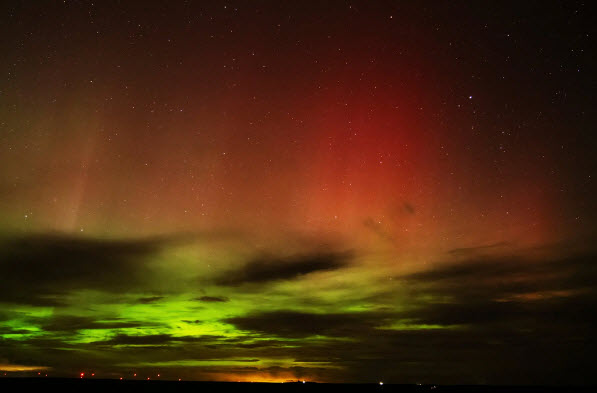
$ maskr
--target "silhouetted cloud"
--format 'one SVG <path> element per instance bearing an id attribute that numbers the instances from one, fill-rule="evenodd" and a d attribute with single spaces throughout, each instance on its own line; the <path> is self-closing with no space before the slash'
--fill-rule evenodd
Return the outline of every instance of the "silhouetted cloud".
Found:
<path id="1" fill-rule="evenodd" d="M 149 325 L 137 322 L 114 320 L 100 320 L 90 317 L 68 316 L 53 316 L 49 318 L 40 320 L 40 328 L 47 332 L 55 332 L 59 331 L 64 332 L 73 332 L 84 329 L 112 329 L 131 328 L 147 326 Z"/>
<path id="2" fill-rule="evenodd" d="M 254 260 L 248 263 L 239 269 L 228 272 L 216 279 L 217 285 L 230 286 L 237 286 L 245 284 L 264 283 L 272 281 L 294 279 L 310 273 L 329 270 L 335 270 L 347 266 L 351 254 L 346 252 L 340 253 L 329 252 L 294 256 L 290 257 L 269 257 L 265 256 Z"/>
<path id="3" fill-rule="evenodd" d="M 406 212 L 410 214 L 414 214 L 415 213 L 415 209 L 413 205 L 407 202 L 404 202 L 403 207 Z"/>
<path id="4" fill-rule="evenodd" d="M 100 240 L 56 234 L 32 235 L 0 239 L 0 271 L 2 271 L 3 284 L 0 288 L 0 302 L 11 302 L 38 305 L 60 305 L 59 296 L 75 289 L 99 289 L 107 291 L 124 292 L 139 284 L 148 272 L 144 260 L 160 251 L 170 240 L 165 238 L 153 238 L 137 240 Z"/>
<path id="5" fill-rule="evenodd" d="M 202 343 L 217 342 L 225 337 L 224 336 L 210 335 L 188 336 L 177 336 L 169 334 L 139 335 L 118 334 L 110 339 L 102 341 L 97 341 L 92 344 L 97 345 L 164 345 L 174 343 Z"/>
<path id="6" fill-rule="evenodd" d="M 544 291 L 589 290 L 595 290 L 597 283 L 597 255 L 588 254 L 583 255 L 555 258 L 547 258 L 539 259 L 520 256 L 509 256 L 477 257 L 453 263 L 436 264 L 432 269 L 411 274 L 401 278 L 410 283 L 417 283 L 428 286 L 427 291 L 447 293 L 460 298 L 470 298 L 473 294 L 475 299 L 483 298 L 502 299 L 507 296 L 514 296 Z"/>
<path id="7" fill-rule="evenodd" d="M 138 303 L 144 304 L 148 304 L 152 303 L 157 302 L 165 298 L 164 296 L 150 296 L 148 297 L 142 297 L 138 299 L 137 300 Z"/>
<path id="8" fill-rule="evenodd" d="M 181 320 L 182 322 L 190 324 L 200 324 L 203 322 L 200 320 Z"/>
<path id="9" fill-rule="evenodd" d="M 230 300 L 226 297 L 220 296 L 202 296 L 196 299 L 197 300 L 204 302 L 227 302 Z"/>
<path id="10" fill-rule="evenodd" d="M 362 312 L 353 313 L 321 314 L 287 311 L 275 311 L 226 319 L 226 322 L 233 324 L 239 329 L 283 337 L 305 337 L 317 335 L 346 337 L 365 330 L 368 331 L 382 324 L 389 316 L 383 314 Z"/>
<path id="11" fill-rule="evenodd" d="M 383 225 L 379 222 L 368 216 L 363 222 L 364 227 L 370 230 L 383 239 L 390 242 L 394 242 L 394 239 L 390 232 L 385 229 Z"/>
<path id="12" fill-rule="evenodd" d="M 574 321 L 578 327 L 597 324 L 597 318 L 591 310 L 597 305 L 597 256 L 591 254 L 561 258 L 545 259 L 531 259 L 520 256 L 477 258 L 450 264 L 437 265 L 432 269 L 402 277 L 401 283 L 410 287 L 413 294 L 423 295 L 426 300 L 407 312 L 402 313 L 402 317 L 411 318 L 421 323 L 448 325 L 455 324 L 464 324 L 480 328 L 487 325 L 509 323 L 513 326 L 532 328 L 565 324 L 568 321 Z"/>
<path id="13" fill-rule="evenodd" d="M 471 247 L 456 248 L 448 251 L 448 253 L 454 256 L 470 256 L 471 254 L 475 254 L 480 252 L 495 251 L 495 249 L 498 249 L 506 247 L 511 246 L 511 243 L 507 242 L 497 242 L 497 243 L 482 245 Z"/>
<path id="14" fill-rule="evenodd" d="M 135 336 L 123 334 L 119 334 L 109 340 L 98 342 L 98 344 L 123 345 L 162 345 L 167 344 L 173 340 L 172 336 L 168 334 L 144 335 L 139 336 Z"/>

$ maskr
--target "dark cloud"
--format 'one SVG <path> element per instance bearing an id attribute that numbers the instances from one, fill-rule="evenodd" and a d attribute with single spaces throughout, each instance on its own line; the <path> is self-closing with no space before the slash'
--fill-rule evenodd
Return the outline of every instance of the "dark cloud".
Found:
<path id="1" fill-rule="evenodd" d="M 305 337 L 319 335 L 324 336 L 347 337 L 365 331 L 370 331 L 388 319 L 387 315 L 372 313 L 354 313 L 320 314 L 289 311 L 274 311 L 227 319 L 226 322 L 231 323 L 241 330 L 257 332 L 263 334 L 284 337 Z"/>
<path id="2" fill-rule="evenodd" d="M 72 332 L 85 329 L 110 329 L 131 328 L 148 326 L 147 324 L 143 324 L 136 322 L 116 320 L 98 320 L 97 318 L 73 316 L 53 316 L 49 318 L 40 320 L 40 328 L 47 332 Z"/>
<path id="3" fill-rule="evenodd" d="M 513 295 L 520 295 L 532 292 L 576 290 L 582 289 L 589 290 L 595 290 L 597 283 L 597 255 L 591 254 L 557 258 L 532 259 L 519 256 L 491 257 L 479 257 L 454 263 L 437 264 L 433 269 L 401 277 L 408 282 L 428 286 L 429 291 L 449 292 L 451 295 L 463 298 L 475 294 L 477 298 L 482 297 L 498 299 Z"/>
<path id="4" fill-rule="evenodd" d="M 384 226 L 370 217 L 369 217 L 363 221 L 364 227 L 372 231 L 378 236 L 383 239 L 390 242 L 394 242 L 394 239 L 390 232 L 385 229 Z"/>
<path id="5" fill-rule="evenodd" d="M 182 322 L 190 324 L 200 324 L 203 322 L 200 320 L 181 320 Z"/>
<path id="6" fill-rule="evenodd" d="M 195 299 L 203 302 L 228 302 L 229 300 L 229 298 L 221 296 L 202 296 L 198 298 Z"/>
<path id="7" fill-rule="evenodd" d="M 150 296 L 148 297 L 142 297 L 138 299 L 137 300 L 138 303 L 144 304 L 148 304 L 152 303 L 157 302 L 165 298 L 164 296 Z"/>
<path id="8" fill-rule="evenodd" d="M 0 288 L 0 302 L 9 302 L 39 305 L 57 305 L 61 303 L 60 296 L 73 289 L 99 289 L 108 291 L 123 292 L 139 284 L 149 272 L 144 262 L 149 257 L 155 254 L 171 240 L 163 238 L 154 238 L 138 240 L 100 240 L 56 234 L 45 234 L 0 239 L 0 268 L 3 278 L 3 284 Z"/>
<path id="9" fill-rule="evenodd" d="M 508 242 L 498 242 L 496 243 L 490 244 L 471 247 L 456 248 L 448 251 L 448 253 L 454 256 L 470 256 L 471 254 L 475 254 L 481 252 L 494 251 L 494 249 L 498 249 L 506 247 L 513 245 Z"/>
<path id="10" fill-rule="evenodd" d="M 295 279 L 301 276 L 314 272 L 339 269 L 347 266 L 348 262 L 351 257 L 351 253 L 339 253 L 329 252 L 287 257 L 270 257 L 264 256 L 248 263 L 239 269 L 228 272 L 223 275 L 216 280 L 217 285 L 232 286 L 239 286 L 245 284 L 259 284 L 279 280 Z"/>
<path id="11" fill-rule="evenodd" d="M 173 339 L 172 335 L 167 334 L 147 335 L 135 336 L 123 334 L 119 334 L 109 340 L 98 342 L 99 344 L 120 345 L 162 345 L 170 343 Z"/>
<path id="12" fill-rule="evenodd" d="M 24 329 L 14 329 L 10 327 L 0 327 L 0 335 L 13 334 L 20 334 L 18 335 L 25 334 L 30 334 L 31 332 L 30 330 Z"/>
<path id="13" fill-rule="evenodd" d="M 404 210 L 405 211 L 410 214 L 414 214 L 415 213 L 415 209 L 412 204 L 408 203 L 409 202 L 404 202 L 403 206 Z"/>
<path id="14" fill-rule="evenodd" d="M 578 329 L 596 325 L 597 319 L 592 311 L 597 304 L 597 255 L 590 254 L 563 258 L 543 259 L 530 259 L 519 256 L 483 258 L 477 258 L 450 264 L 437 265 L 431 270 L 415 273 L 402 278 L 401 284 L 410 287 L 415 299 L 426 299 L 425 301 L 413 302 L 411 310 L 400 314 L 404 318 L 410 318 L 422 323 L 446 325 L 463 324 L 479 329 L 500 325 L 507 325 L 530 329 L 560 328 L 572 321 Z"/>
<path id="15" fill-rule="evenodd" d="M 115 336 L 108 340 L 94 342 L 94 345 L 154 345 L 152 346 L 182 343 L 199 343 L 220 342 L 218 341 L 225 338 L 224 336 L 210 335 L 188 336 L 176 336 L 168 334 L 142 335 L 138 335 L 116 334 Z"/>

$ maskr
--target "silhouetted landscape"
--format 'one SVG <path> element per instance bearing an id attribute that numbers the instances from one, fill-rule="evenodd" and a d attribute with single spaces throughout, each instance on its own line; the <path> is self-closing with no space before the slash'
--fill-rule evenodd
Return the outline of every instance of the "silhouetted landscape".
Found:
<path id="1" fill-rule="evenodd" d="M 587 387 L 561 386 L 494 386 L 472 385 L 457 385 L 443 386 L 439 385 L 359 384 L 330 384 L 295 381 L 283 383 L 248 383 L 228 382 L 164 381 L 96 380 L 27 378 L 5 378 L 0 380 L 0 388 L 13 389 L 31 389 L 35 391 L 50 389 L 58 389 L 58 391 L 73 391 L 148 392 L 189 392 L 206 391 L 213 392 L 224 391 L 247 392 L 305 392 L 381 392 L 409 393 L 414 392 L 489 393 L 506 392 L 510 393 L 557 392 L 592 392 L 595 388 Z"/>

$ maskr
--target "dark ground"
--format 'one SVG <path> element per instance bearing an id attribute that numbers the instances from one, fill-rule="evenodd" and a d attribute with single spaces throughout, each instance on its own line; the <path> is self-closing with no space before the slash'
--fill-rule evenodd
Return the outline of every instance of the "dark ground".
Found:
<path id="1" fill-rule="evenodd" d="M 92 379 L 27 378 L 1 378 L 0 383 L 0 392 L 14 392 L 28 390 L 35 392 L 57 391 L 61 393 L 65 391 L 92 392 L 99 391 L 112 393 L 117 392 L 197 392 L 204 391 L 208 392 L 221 391 L 246 392 L 370 392 L 503 392 L 590 392 L 597 391 L 597 386 L 589 387 L 562 386 L 554 387 L 530 386 L 473 386 L 469 385 L 457 386 L 414 385 L 342 384 L 294 383 L 238 383 L 216 382 L 166 381 L 138 381 L 128 380 Z"/>

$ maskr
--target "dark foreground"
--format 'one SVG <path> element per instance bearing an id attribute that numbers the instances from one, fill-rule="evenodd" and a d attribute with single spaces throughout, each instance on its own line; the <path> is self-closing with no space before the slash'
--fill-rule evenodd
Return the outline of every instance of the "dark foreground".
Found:
<path id="1" fill-rule="evenodd" d="M 0 383 L 0 392 L 14 392 L 29 389 L 34 392 L 56 391 L 61 392 L 67 391 L 90 392 L 100 391 L 112 393 L 117 392 L 209 392 L 220 391 L 245 392 L 302 392 L 306 393 L 317 392 L 428 392 L 552 392 L 582 392 L 597 391 L 596 387 L 585 387 L 565 386 L 553 387 L 531 386 L 495 386 L 465 385 L 459 386 L 423 385 L 359 384 L 331 384 L 309 383 L 238 383 L 216 382 L 166 381 L 147 381 L 96 379 L 27 378 L 26 378 L 1 378 Z"/>

